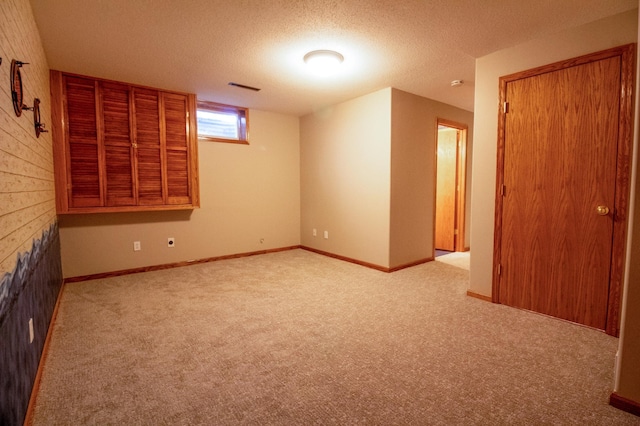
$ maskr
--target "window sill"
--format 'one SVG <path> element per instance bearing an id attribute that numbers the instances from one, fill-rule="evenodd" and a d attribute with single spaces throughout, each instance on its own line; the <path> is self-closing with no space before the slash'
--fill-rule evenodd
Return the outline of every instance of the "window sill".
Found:
<path id="1" fill-rule="evenodd" d="M 212 137 L 198 136 L 198 140 L 201 141 L 206 142 L 210 142 L 229 143 L 234 144 L 249 145 L 249 141 L 247 140 L 240 140 L 232 139 L 218 138 Z"/>

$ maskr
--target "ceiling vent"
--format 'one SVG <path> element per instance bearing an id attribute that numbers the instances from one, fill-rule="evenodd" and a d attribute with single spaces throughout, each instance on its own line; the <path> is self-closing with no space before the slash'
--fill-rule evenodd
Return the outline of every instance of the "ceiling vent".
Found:
<path id="1" fill-rule="evenodd" d="M 258 88 L 241 84 L 233 82 L 229 82 L 228 85 L 240 88 L 249 90 L 256 91 L 256 92 L 261 90 L 262 89 Z"/>

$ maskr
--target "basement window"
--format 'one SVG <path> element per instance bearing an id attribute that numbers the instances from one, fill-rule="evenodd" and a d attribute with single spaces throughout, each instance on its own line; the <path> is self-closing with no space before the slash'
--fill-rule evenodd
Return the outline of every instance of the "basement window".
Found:
<path id="1" fill-rule="evenodd" d="M 248 119 L 248 109 L 246 108 L 199 100 L 197 103 L 197 115 L 198 138 L 207 141 L 245 144 L 249 144 L 248 137 L 249 120 Z"/>

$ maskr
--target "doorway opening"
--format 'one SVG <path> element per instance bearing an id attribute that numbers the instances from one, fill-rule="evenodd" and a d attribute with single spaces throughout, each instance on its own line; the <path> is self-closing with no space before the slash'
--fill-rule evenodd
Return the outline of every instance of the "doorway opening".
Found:
<path id="1" fill-rule="evenodd" d="M 466 162 L 468 125 L 458 123 L 444 119 L 437 119 L 436 158 L 436 192 L 434 229 L 434 255 L 450 252 L 460 252 L 468 250 L 465 237 L 466 175 L 467 169 Z"/>

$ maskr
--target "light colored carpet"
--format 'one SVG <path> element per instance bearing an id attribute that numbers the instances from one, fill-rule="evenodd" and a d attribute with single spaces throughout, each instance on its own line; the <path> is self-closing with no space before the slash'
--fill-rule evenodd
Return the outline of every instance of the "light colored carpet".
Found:
<path id="1" fill-rule="evenodd" d="M 134 275 L 70 284 L 65 287 L 34 411 L 34 425 L 126 424 L 156 425 L 301 424 L 515 424 L 638 425 L 639 418 L 609 406 L 617 339 L 591 329 L 531 313 L 466 297 L 468 270 L 436 261 L 388 274 L 301 250 L 296 250 Z"/>
<path id="2" fill-rule="evenodd" d="M 470 269 L 470 252 L 453 252 L 448 254 L 439 256 L 435 258 L 436 261 L 441 262 L 460 268 L 468 270 Z"/>

